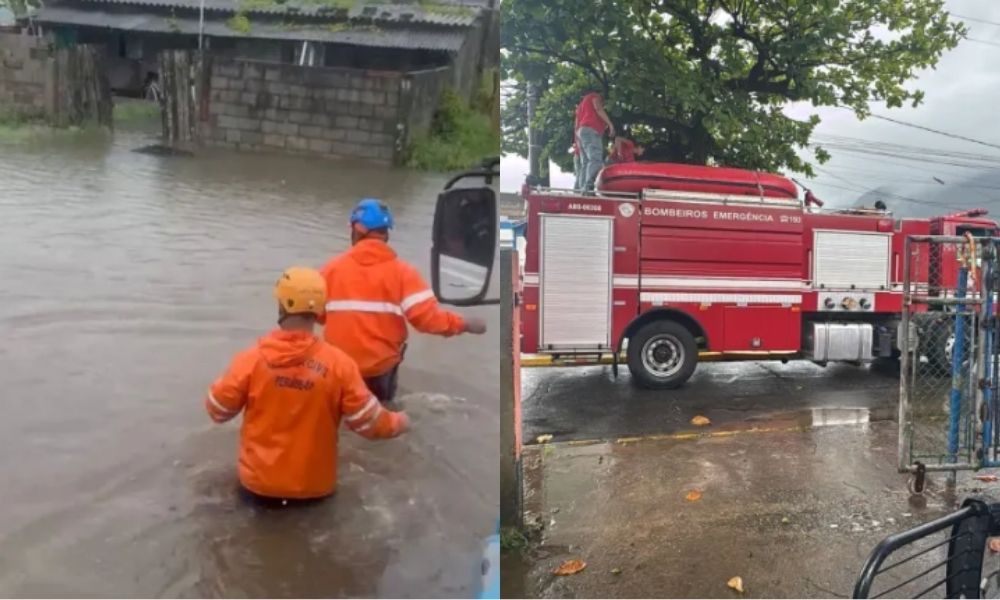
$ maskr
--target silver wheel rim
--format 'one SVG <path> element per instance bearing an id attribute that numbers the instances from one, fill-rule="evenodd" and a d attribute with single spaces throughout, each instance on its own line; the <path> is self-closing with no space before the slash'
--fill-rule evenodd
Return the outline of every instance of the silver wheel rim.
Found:
<path id="1" fill-rule="evenodd" d="M 657 378 L 668 378 L 674 376 L 682 369 L 685 359 L 685 351 L 683 345 L 678 338 L 670 334 L 659 334 L 647 340 L 642 349 L 641 355 L 644 368 L 649 374 Z"/>

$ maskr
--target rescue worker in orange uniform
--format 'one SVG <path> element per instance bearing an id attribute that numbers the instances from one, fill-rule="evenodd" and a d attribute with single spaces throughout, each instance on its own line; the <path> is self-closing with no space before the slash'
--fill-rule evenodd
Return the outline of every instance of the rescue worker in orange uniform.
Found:
<path id="1" fill-rule="evenodd" d="M 480 319 L 469 318 L 441 309 L 434 294 L 415 267 L 399 259 L 388 243 L 389 232 L 394 226 L 392 215 L 386 205 L 376 199 L 363 199 L 353 211 L 350 218 L 352 248 L 329 261 L 321 270 L 327 284 L 327 317 L 324 330 L 326 341 L 343 350 L 356 361 L 370 390 L 382 402 L 393 401 L 398 385 L 398 368 L 403 358 L 408 333 L 407 322 L 423 333 L 451 336 L 463 333 L 483 334 L 486 330 L 486 324 Z"/>
<path id="2" fill-rule="evenodd" d="M 243 489 L 252 499 L 281 501 L 317 499 L 331 495 L 336 487 L 338 431 L 342 419 L 355 432 L 369 439 L 392 438 L 408 430 L 409 420 L 405 413 L 385 410 L 367 388 L 354 361 L 341 350 L 326 343 L 314 334 L 314 324 L 323 321 L 327 285 L 318 271 L 302 267 L 292 267 L 283 272 L 275 287 L 275 296 L 279 304 L 279 327 L 258 340 L 255 345 L 237 354 L 226 372 L 211 385 L 204 402 L 208 414 L 216 423 L 223 423 L 243 412 L 239 455 L 238 474 Z"/>

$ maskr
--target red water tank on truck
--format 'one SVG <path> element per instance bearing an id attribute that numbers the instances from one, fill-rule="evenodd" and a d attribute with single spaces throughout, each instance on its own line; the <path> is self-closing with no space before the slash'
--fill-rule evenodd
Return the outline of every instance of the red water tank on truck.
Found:
<path id="1" fill-rule="evenodd" d="M 895 219 L 884 209 L 827 209 L 809 193 L 802 200 L 794 183 L 780 176 L 736 169 L 659 163 L 631 163 L 604 168 L 594 195 L 555 189 L 528 189 L 524 192 L 528 215 L 523 276 L 522 351 L 579 361 L 611 355 L 616 361 L 624 350 L 633 381 L 646 388 L 673 388 L 690 378 L 701 356 L 731 359 L 800 358 L 823 364 L 830 362 L 860 363 L 899 356 L 898 329 L 903 302 L 903 252 L 907 235 L 996 235 L 997 225 L 979 209 L 927 219 Z M 911 282 L 931 293 L 950 286 L 957 274 L 957 257 L 942 254 L 912 263 Z M 931 360 L 947 360 L 943 350 Z"/>

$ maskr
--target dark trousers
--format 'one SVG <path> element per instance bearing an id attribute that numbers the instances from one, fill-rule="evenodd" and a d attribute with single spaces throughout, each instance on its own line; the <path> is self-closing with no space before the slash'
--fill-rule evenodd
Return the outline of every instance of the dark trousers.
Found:
<path id="1" fill-rule="evenodd" d="M 365 383 L 374 396 L 382 403 L 390 402 L 394 399 L 398 385 L 398 365 L 390 371 L 381 375 L 365 379 Z"/>
<path id="2" fill-rule="evenodd" d="M 301 499 L 287 499 L 256 494 L 242 485 L 238 485 L 238 491 L 241 499 L 248 504 L 259 508 L 272 509 L 277 509 L 289 507 L 308 506 L 321 502 L 329 496 L 315 498 Z"/>
<path id="3" fill-rule="evenodd" d="M 365 382 L 368 388 L 377 399 L 384 404 L 393 401 L 397 392 L 398 382 L 398 370 L 404 356 L 407 348 L 405 343 L 400 352 L 400 363 L 387 372 L 370 378 L 365 378 Z"/>

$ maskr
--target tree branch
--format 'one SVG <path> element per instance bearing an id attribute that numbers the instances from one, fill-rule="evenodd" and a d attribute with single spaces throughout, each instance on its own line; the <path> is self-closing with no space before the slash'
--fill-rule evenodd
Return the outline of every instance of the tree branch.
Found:
<path id="1" fill-rule="evenodd" d="M 565 55 L 549 48 L 535 48 L 527 46 L 515 45 L 513 49 L 523 52 L 537 54 L 573 64 L 586 70 L 599 80 L 603 82 L 602 74 L 591 65 L 585 62 Z"/>

